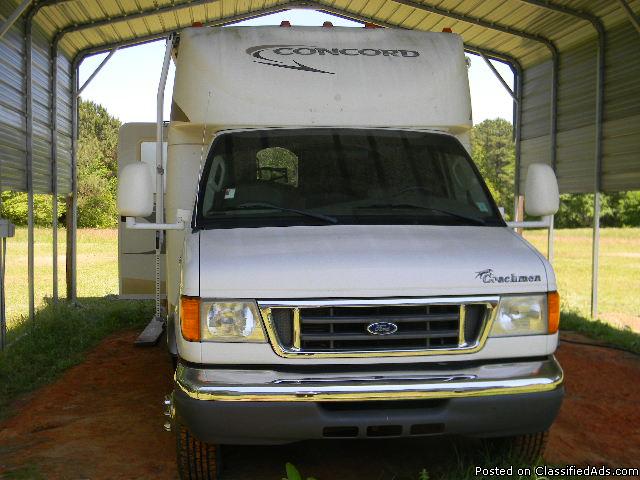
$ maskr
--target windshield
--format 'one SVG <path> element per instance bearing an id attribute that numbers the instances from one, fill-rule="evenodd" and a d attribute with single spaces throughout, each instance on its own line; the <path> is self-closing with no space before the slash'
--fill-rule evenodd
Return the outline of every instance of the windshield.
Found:
<path id="1" fill-rule="evenodd" d="M 447 135 L 412 131 L 361 129 L 333 129 L 316 128 L 249 131 L 223 133 L 213 142 L 201 178 L 195 220 L 197 228 L 219 228 L 334 224 L 400 224 L 504 226 L 503 222 L 487 189 L 466 152 L 457 140 Z"/>

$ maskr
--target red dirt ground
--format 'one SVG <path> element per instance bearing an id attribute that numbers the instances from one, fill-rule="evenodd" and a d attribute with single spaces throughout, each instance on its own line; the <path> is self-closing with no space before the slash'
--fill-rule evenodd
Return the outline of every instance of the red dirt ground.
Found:
<path id="1" fill-rule="evenodd" d="M 169 360 L 162 347 L 143 349 L 132 347 L 137 332 L 122 332 L 107 338 L 88 355 L 85 362 L 69 370 L 57 382 L 41 389 L 15 406 L 17 414 L 0 425 L 0 473 L 28 468 L 48 479 L 131 479 L 137 478 L 176 479 L 173 435 L 163 431 L 162 399 L 172 386 Z M 560 414 L 552 429 L 546 459 L 547 463 L 622 466 L 640 466 L 640 410 L 640 357 L 610 349 L 563 343 L 558 352 L 559 359 L 565 370 L 567 395 Z M 354 472 L 354 478 L 397 478 L 392 472 L 415 476 L 422 466 L 429 465 L 433 451 L 447 444 L 432 439 L 424 441 L 388 441 L 371 443 L 311 442 L 279 447 L 226 447 L 227 466 L 223 478 L 279 480 L 282 476 L 284 463 L 291 460 L 307 475 L 313 475 L 323 480 L 352 478 L 346 472 Z M 390 465 L 394 460 L 402 466 Z M 582 337 L 570 338 L 589 341 Z"/>

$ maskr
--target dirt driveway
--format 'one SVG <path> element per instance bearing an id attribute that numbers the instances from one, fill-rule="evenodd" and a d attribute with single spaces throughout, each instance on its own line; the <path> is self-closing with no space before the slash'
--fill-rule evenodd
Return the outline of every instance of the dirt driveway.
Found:
<path id="1" fill-rule="evenodd" d="M 71 369 L 56 383 L 43 388 L 17 404 L 17 414 L 0 425 L 0 474 L 16 469 L 24 471 L 21 478 L 74 479 L 132 479 L 139 478 L 176 479 L 173 435 L 162 430 L 162 398 L 171 388 L 170 366 L 164 348 L 141 349 L 132 347 L 136 332 L 123 332 L 107 338 L 89 355 L 84 363 Z M 610 349 L 563 343 L 557 354 L 565 370 L 567 395 L 559 417 L 552 430 L 546 459 L 547 463 L 623 466 L 640 466 L 640 357 Z M 225 447 L 225 479 L 260 479 L 279 480 L 283 475 L 285 461 L 295 463 L 305 475 L 312 475 L 321 480 L 416 478 L 421 468 L 442 464 L 443 457 L 455 460 L 455 445 L 444 438 L 406 441 L 346 442 L 310 442 L 278 447 Z"/>

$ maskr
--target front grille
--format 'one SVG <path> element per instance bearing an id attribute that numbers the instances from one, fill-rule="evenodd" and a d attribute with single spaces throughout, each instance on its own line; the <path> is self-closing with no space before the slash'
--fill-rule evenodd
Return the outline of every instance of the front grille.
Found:
<path id="1" fill-rule="evenodd" d="M 363 352 L 448 351 L 469 348 L 477 345 L 485 324 L 489 307 L 489 303 L 444 303 L 432 304 L 389 305 L 381 304 L 369 305 L 271 306 L 263 310 L 276 344 L 287 353 L 306 353 L 333 354 Z"/>

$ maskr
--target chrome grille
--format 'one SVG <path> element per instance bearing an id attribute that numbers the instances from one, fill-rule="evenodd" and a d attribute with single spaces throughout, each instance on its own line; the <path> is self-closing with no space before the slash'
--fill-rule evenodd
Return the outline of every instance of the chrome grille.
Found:
<path id="1" fill-rule="evenodd" d="M 450 353 L 468 351 L 479 346 L 497 299 L 457 302 L 453 298 L 448 302 L 442 300 L 431 303 L 427 299 L 419 303 L 392 303 L 356 301 L 342 303 L 338 301 L 317 302 L 303 301 L 293 305 L 282 302 L 260 304 L 272 344 L 277 352 L 286 356 L 301 354 L 325 356 L 370 355 L 441 353 Z"/>
<path id="2" fill-rule="evenodd" d="M 300 350 L 325 351 L 383 350 L 412 348 L 419 349 L 458 347 L 460 337 L 460 307 L 455 305 L 437 305 L 433 306 L 377 306 L 357 308 L 343 307 L 305 308 L 300 310 Z M 366 329 L 372 325 L 394 325 L 398 327 L 394 333 L 384 334 L 372 334 Z"/>

